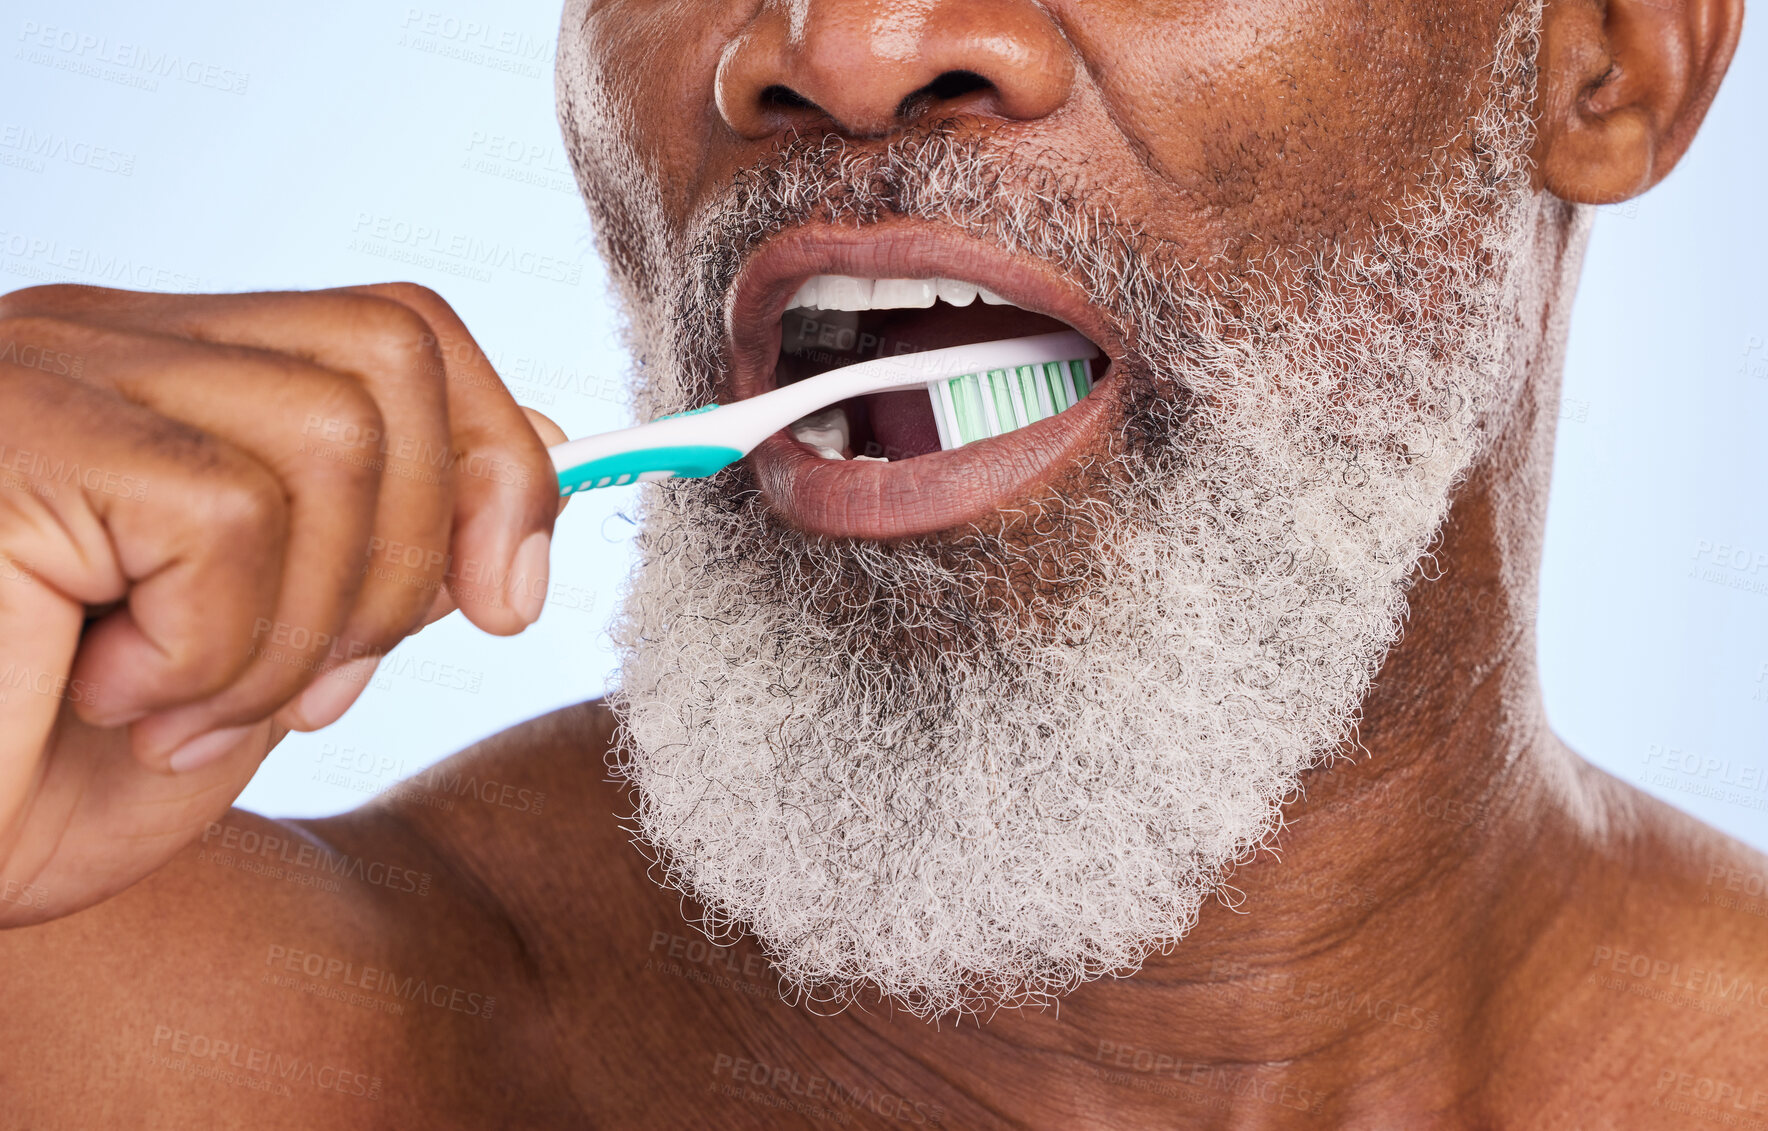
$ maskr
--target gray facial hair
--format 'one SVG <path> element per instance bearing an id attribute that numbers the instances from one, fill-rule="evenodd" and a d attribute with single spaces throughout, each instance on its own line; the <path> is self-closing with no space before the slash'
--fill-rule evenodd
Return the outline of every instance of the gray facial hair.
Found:
<path id="1" fill-rule="evenodd" d="M 622 658 L 616 769 L 637 788 L 636 827 L 666 882 L 700 902 L 711 934 L 755 933 L 792 994 L 833 1006 L 872 990 L 923 1016 L 1042 1001 L 1176 945 L 1227 872 L 1273 835 L 1302 772 L 1340 750 L 1405 611 L 1405 583 L 1438 531 L 1453 487 L 1479 453 L 1482 416 L 1515 393 L 1507 357 L 1527 272 L 1512 270 L 1542 204 L 1525 184 L 1538 5 L 1519 10 L 1495 54 L 1492 94 L 1470 128 L 1474 143 L 1427 198 L 1362 254 L 1338 253 L 1203 289 L 1144 238 L 1065 185 L 1018 174 L 1012 155 L 938 128 L 858 153 L 821 140 L 795 144 L 739 180 L 688 258 L 691 269 L 667 315 L 638 322 L 651 363 L 637 401 L 645 416 L 705 403 L 719 374 L 722 301 L 747 254 L 770 234 L 812 217 L 861 224 L 898 215 L 940 223 L 1065 267 L 1094 303 L 1134 332 L 1122 368 L 1125 426 L 1103 461 L 1075 471 L 1086 486 L 1035 499 L 1030 523 L 883 544 L 807 537 L 771 515 L 741 467 L 714 479 L 647 488 L 637 570 L 615 631 Z"/>

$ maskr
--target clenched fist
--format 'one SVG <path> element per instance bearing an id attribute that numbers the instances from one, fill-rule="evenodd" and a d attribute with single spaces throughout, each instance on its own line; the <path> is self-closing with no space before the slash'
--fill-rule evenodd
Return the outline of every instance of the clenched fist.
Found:
<path id="1" fill-rule="evenodd" d="M 552 424 L 519 409 L 454 312 L 435 293 L 411 284 L 390 284 L 319 292 L 181 296 L 66 286 L 36 287 L 0 297 L 0 881 L 48 895 L 0 903 L 0 925 L 57 916 L 107 897 L 156 868 L 230 804 L 286 729 L 314 729 L 334 721 L 357 698 L 382 654 L 453 607 L 490 633 L 517 633 L 540 614 L 558 494 L 544 445 L 564 438 Z"/>

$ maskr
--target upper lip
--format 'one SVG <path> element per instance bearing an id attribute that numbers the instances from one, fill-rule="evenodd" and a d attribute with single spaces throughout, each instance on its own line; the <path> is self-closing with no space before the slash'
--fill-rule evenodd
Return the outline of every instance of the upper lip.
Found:
<path id="1" fill-rule="evenodd" d="M 810 223 L 772 237 L 746 262 L 733 287 L 727 308 L 730 365 L 726 390 L 735 401 L 771 390 L 780 347 L 781 318 L 792 295 L 807 279 L 823 273 L 876 278 L 953 278 L 981 284 L 1021 308 L 1061 320 L 1093 341 L 1109 357 L 1121 356 L 1120 335 L 1076 285 L 1041 262 L 994 245 L 923 221 L 886 221 L 857 229 Z"/>

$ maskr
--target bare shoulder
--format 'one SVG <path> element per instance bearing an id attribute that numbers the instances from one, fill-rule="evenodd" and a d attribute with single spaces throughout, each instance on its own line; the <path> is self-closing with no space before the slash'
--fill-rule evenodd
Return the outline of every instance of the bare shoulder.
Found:
<path id="1" fill-rule="evenodd" d="M 1701 1119 L 1768 1121 L 1768 856 L 1611 776 L 1591 771 L 1603 815 L 1602 847 L 1580 890 L 1569 894 L 1575 910 L 1539 944 L 1537 958 L 1555 974 L 1534 982 L 1536 1024 L 1529 1040 L 1520 1044 L 1510 1069 L 1524 1094 L 1541 1098 L 1522 1125 L 1571 1127 L 1592 1110 L 1608 1110 L 1622 1127 L 1680 1127 Z"/>
<path id="2" fill-rule="evenodd" d="M 532 1124 L 545 1100 L 548 1065 L 523 1054 L 548 1042 L 533 1035 L 533 980 L 493 895 L 482 886 L 473 854 L 455 855 L 410 817 L 409 789 L 342 817 L 316 821 L 276 821 L 236 809 L 226 814 L 164 867 L 116 897 L 72 916 L 0 933 L 0 993 L 8 1003 L 0 1050 L 7 1077 L 32 1086 L 9 1089 L 9 1106 L 31 1127 L 140 1126 L 371 1127 L 399 1123 L 420 1112 L 438 1113 L 430 1125 L 484 1125 L 493 1120 Z M 475 804 L 503 811 L 519 797 L 486 790 Z"/>
<path id="3" fill-rule="evenodd" d="M 1709 999 L 1715 1008 L 1707 1016 L 1758 1025 L 1768 1022 L 1768 855 L 1625 783 L 1602 775 L 1618 831 L 1612 860 L 1624 880 L 1625 899 L 1609 918 L 1618 940 L 1652 945 L 1662 952 L 1647 954 L 1662 983 L 1661 962 L 1676 968 L 1677 985 L 1665 987 L 1695 995 L 1688 1002 Z M 1619 954 L 1593 956 L 1591 966 L 1614 973 Z M 1636 952 L 1622 964 L 1630 971 L 1640 968 Z"/>

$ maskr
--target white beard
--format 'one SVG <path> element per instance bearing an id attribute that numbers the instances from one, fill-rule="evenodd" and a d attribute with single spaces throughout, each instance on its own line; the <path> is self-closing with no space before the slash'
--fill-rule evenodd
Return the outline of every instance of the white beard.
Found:
<path id="1" fill-rule="evenodd" d="M 721 480 L 647 488 L 639 567 L 615 631 L 622 654 L 618 769 L 637 789 L 636 827 L 672 884 L 701 903 L 712 933 L 753 932 L 793 992 L 837 1005 L 869 989 L 922 1016 L 1043 1000 L 1175 945 L 1230 869 L 1273 835 L 1303 771 L 1338 752 L 1404 616 L 1406 584 L 1447 514 L 1451 490 L 1479 453 L 1484 419 L 1515 395 L 1508 355 L 1526 271 L 1512 269 L 1544 203 L 1523 187 L 1538 8 L 1526 4 L 1497 54 L 1495 95 L 1471 127 L 1483 145 L 1371 255 L 1326 257 L 1286 294 L 1242 284 L 1230 303 L 1202 291 L 1105 216 L 979 180 L 980 154 L 939 136 L 844 165 L 847 183 L 895 182 L 894 212 L 952 224 L 1071 266 L 1096 302 L 1138 327 L 1130 425 L 1088 499 L 1050 500 L 1042 538 L 1029 543 L 976 533 L 888 546 L 807 538 L 779 524 L 755 495 Z M 704 397 L 715 327 L 695 312 L 717 308 L 737 253 L 709 245 L 670 317 L 651 317 L 642 410 L 673 411 Z M 754 216 L 825 214 L 830 175 L 795 166 L 740 198 Z M 1013 617 L 991 604 L 1006 560 L 1025 561 L 1042 582 Z"/>

